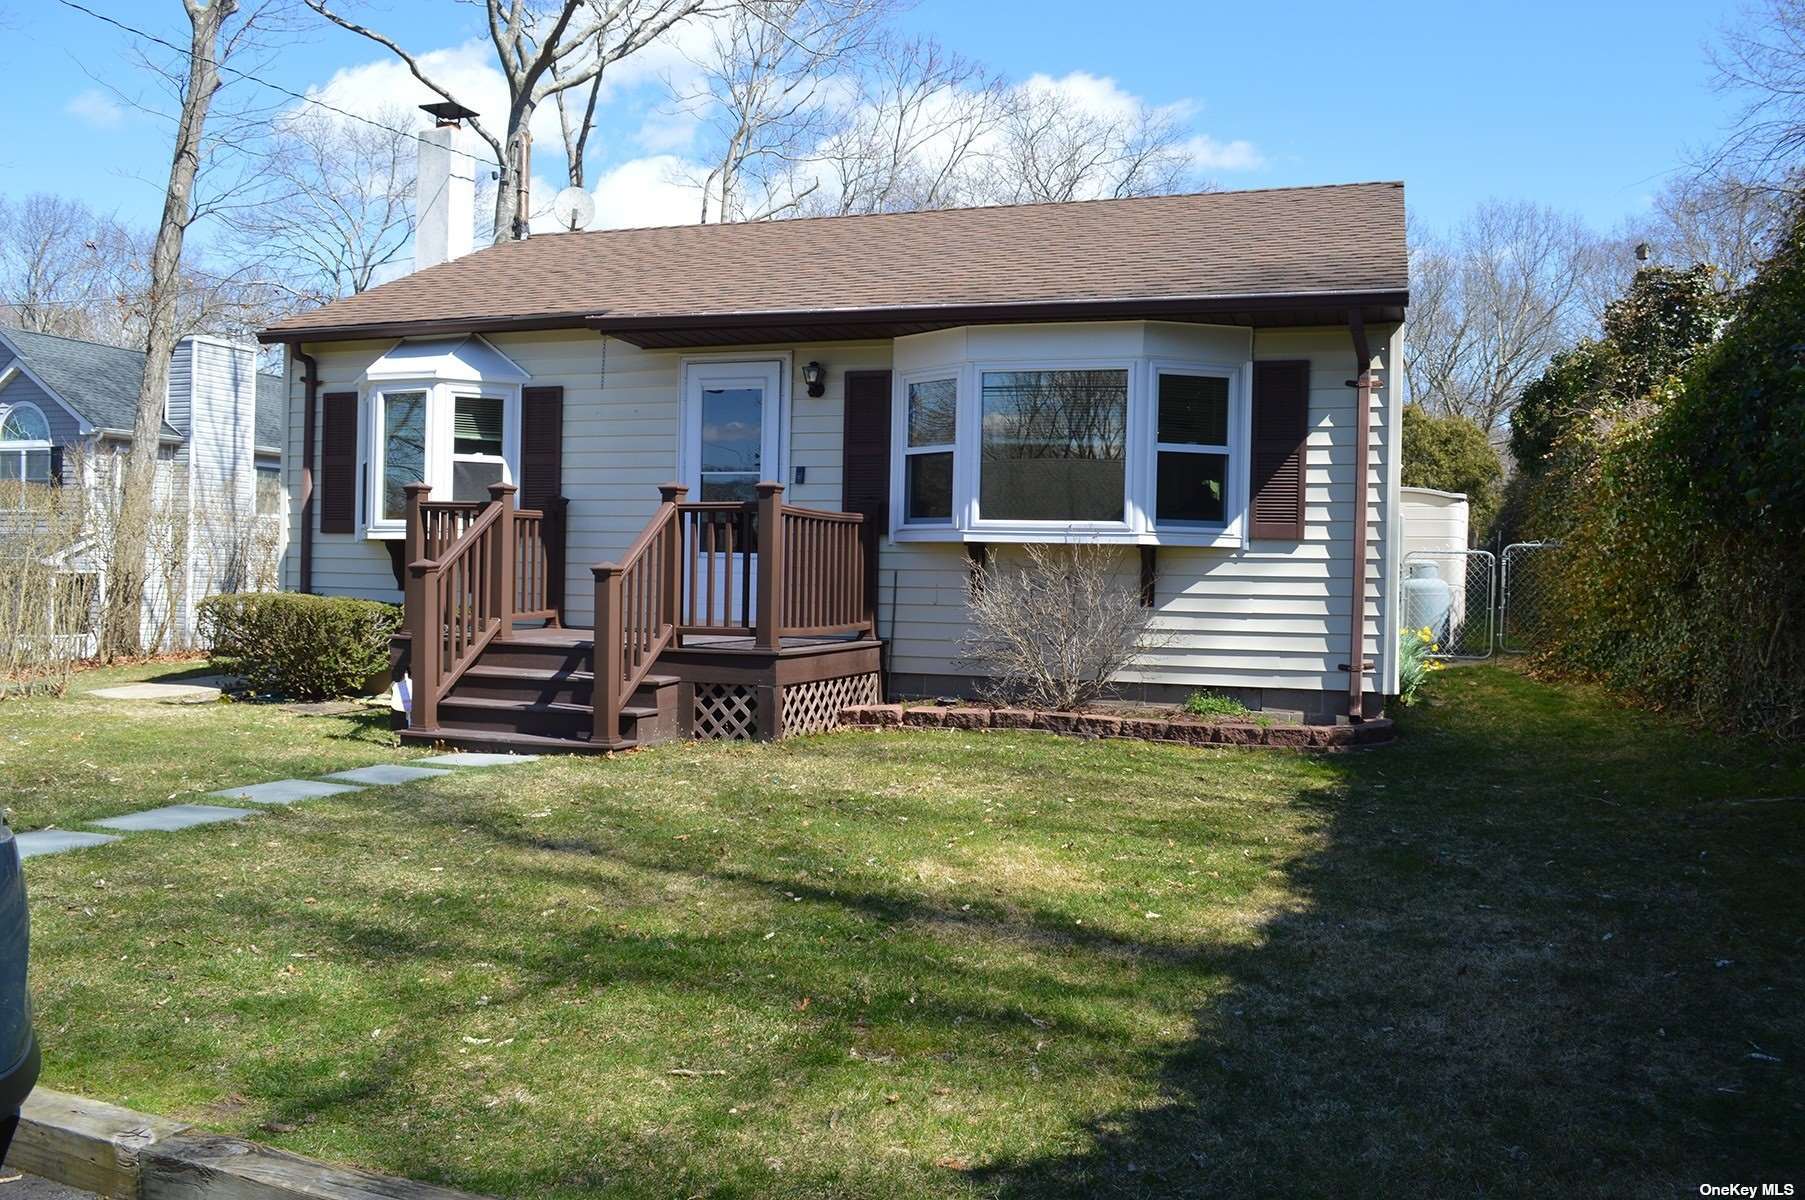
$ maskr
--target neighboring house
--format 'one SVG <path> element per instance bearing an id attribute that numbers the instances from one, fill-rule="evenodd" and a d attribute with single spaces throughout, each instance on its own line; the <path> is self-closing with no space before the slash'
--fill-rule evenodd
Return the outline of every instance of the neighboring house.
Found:
<path id="1" fill-rule="evenodd" d="M 969 694 L 976 684 L 960 655 L 974 550 L 1026 542 L 1100 542 L 1123 547 L 1124 587 L 1140 587 L 1170 639 L 1120 679 L 1127 694 L 1174 701 L 1201 687 L 1326 721 L 1373 713 L 1397 685 L 1399 331 L 1407 298 L 1404 189 L 1394 182 L 1137 199 L 553 235 L 487 248 L 280 322 L 261 336 L 290 346 L 289 482 L 298 497 L 284 586 L 409 602 L 412 735 L 475 743 L 618 746 L 681 731 L 733 735 L 819 727 L 840 702 L 875 698 L 879 675 L 891 695 Z M 518 484 L 519 497 L 490 504 L 489 483 Z M 548 616 L 563 630 L 524 628 Z"/>
<path id="2" fill-rule="evenodd" d="M 199 335 L 183 339 L 173 352 L 158 454 L 157 489 L 147 554 L 143 638 L 150 649 L 178 648 L 194 641 L 196 602 L 216 592 L 274 586 L 288 526 L 282 474 L 286 391 L 281 378 L 257 372 L 257 347 Z M 130 447 L 145 358 L 142 352 L 35 332 L 0 328 L 0 482 L 8 485 L 0 494 L 0 552 L 18 571 L 23 560 L 52 568 L 66 580 L 48 625 L 77 655 L 94 653 L 97 616 L 108 585 L 112 525 L 125 453 Z"/>

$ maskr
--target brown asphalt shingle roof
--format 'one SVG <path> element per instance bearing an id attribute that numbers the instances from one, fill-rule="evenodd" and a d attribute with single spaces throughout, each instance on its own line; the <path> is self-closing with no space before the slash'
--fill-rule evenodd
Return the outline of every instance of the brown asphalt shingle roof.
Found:
<path id="1" fill-rule="evenodd" d="M 273 339 L 399 323 L 544 319 L 569 324 L 586 317 L 639 318 L 891 311 L 967 305 L 1403 292 L 1407 287 L 1403 186 L 1381 182 L 1175 196 L 718 225 L 694 225 L 549 235 L 493 246 L 279 322 L 264 334 Z"/>

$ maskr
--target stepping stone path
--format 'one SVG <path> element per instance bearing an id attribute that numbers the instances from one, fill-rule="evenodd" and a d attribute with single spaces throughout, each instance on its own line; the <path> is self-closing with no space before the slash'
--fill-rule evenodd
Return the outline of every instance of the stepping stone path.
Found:
<path id="1" fill-rule="evenodd" d="M 22 858 L 30 858 L 119 841 L 120 837 L 78 831 L 56 830 L 45 830 L 17 834 L 14 841 Z"/>
<path id="2" fill-rule="evenodd" d="M 361 785 L 385 786 L 404 783 L 451 774 L 451 770 L 416 767 L 390 764 L 380 764 L 328 774 L 326 779 Z"/>
<path id="3" fill-rule="evenodd" d="M 358 791 L 362 789 L 350 785 L 309 780 L 289 779 L 237 788 L 222 789 L 207 794 L 212 797 L 272 805 L 288 805 L 300 800 Z"/>
<path id="4" fill-rule="evenodd" d="M 455 769 L 512 765 L 534 761 L 539 756 L 477 753 L 451 753 L 419 760 L 432 766 L 379 764 L 333 773 L 325 780 L 288 779 L 210 792 L 208 796 L 267 805 L 288 805 L 304 799 L 362 791 L 364 787 L 393 785 L 453 774 Z M 87 823 L 119 832 L 110 835 L 76 830 L 46 830 L 16 834 L 15 841 L 22 859 L 52 854 L 120 841 L 119 834 L 149 831 L 175 831 L 213 823 L 245 820 L 259 810 L 207 804 L 176 804 Z M 162 687 L 171 685 L 131 685 L 135 687 Z"/>
<path id="5" fill-rule="evenodd" d="M 170 832 L 206 824 L 239 820 L 251 815 L 254 810 L 199 804 L 177 804 L 92 822 L 100 827 L 127 832 L 153 831 Z"/>

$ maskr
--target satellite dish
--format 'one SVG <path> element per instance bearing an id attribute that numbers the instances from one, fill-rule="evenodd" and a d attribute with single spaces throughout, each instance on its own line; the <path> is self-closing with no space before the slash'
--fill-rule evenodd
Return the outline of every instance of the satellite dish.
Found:
<path id="1" fill-rule="evenodd" d="M 587 228 L 594 215 L 595 206 L 593 196 L 584 189 L 572 186 L 561 190 L 554 199 L 552 209 L 555 218 L 561 228 L 570 232 L 580 231 Z"/>

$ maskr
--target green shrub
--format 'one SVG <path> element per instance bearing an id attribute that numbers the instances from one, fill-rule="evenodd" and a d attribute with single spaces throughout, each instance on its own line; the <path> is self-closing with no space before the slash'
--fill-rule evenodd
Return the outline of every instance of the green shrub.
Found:
<path id="1" fill-rule="evenodd" d="M 1730 322 L 1715 339 L 1715 314 L 1698 277 L 1667 278 L 1657 290 L 1639 285 L 1615 307 L 1600 354 L 1614 365 L 1589 394 L 1583 386 L 1564 388 L 1565 399 L 1517 424 L 1524 447 L 1546 446 L 1541 458 L 1520 464 L 1536 485 L 1537 532 L 1554 532 L 1562 546 L 1548 563 L 1554 603 L 1537 656 L 1540 667 L 1594 679 L 1644 703 L 1740 730 L 1805 737 L 1805 518 L 1805 223 L 1799 212 L 1777 252 L 1730 304 Z"/>
<path id="2" fill-rule="evenodd" d="M 371 679 L 388 669 L 390 640 L 402 621 L 400 607 L 362 599 L 282 593 L 238 593 L 209 597 L 200 604 L 200 635 L 211 648 L 211 662 L 220 671 L 244 677 L 253 690 L 309 700 L 361 694 Z"/>
<path id="3" fill-rule="evenodd" d="M 1248 715 L 1250 710 L 1238 700 L 1220 693 L 1205 691 L 1193 691 L 1183 704 L 1183 710 L 1189 715 L 1201 717 L 1239 717 Z"/>

